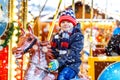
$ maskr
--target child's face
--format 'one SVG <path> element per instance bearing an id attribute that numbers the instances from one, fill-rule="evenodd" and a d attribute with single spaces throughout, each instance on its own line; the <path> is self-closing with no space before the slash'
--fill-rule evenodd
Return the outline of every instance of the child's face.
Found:
<path id="1" fill-rule="evenodd" d="M 74 26 L 71 22 L 67 21 L 62 21 L 60 25 L 61 26 L 61 30 L 66 31 L 70 31 Z"/>

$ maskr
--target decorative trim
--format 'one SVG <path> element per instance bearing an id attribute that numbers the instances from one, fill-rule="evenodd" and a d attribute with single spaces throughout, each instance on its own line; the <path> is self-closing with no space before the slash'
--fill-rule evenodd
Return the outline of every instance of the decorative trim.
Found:
<path id="1" fill-rule="evenodd" d="M 6 47 L 9 42 L 9 40 L 10 40 L 14 30 L 14 26 L 13 23 L 10 23 L 10 27 L 6 29 L 7 31 L 6 37 L 3 43 L 1 44 L 0 45 L 0 49 L 2 49 L 2 48 Z"/>

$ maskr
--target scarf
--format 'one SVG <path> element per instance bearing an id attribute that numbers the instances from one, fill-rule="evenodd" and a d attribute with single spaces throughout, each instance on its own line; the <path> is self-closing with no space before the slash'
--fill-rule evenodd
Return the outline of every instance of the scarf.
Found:
<path id="1" fill-rule="evenodd" d="M 65 31 L 61 31 L 55 35 L 54 36 L 51 43 L 52 49 L 55 49 L 53 50 L 57 49 L 58 50 L 60 54 L 66 54 L 68 49 L 69 49 L 70 45 L 70 36 L 77 32 L 79 32 L 79 30 L 75 28 L 71 29 L 73 30 L 67 32 Z"/>

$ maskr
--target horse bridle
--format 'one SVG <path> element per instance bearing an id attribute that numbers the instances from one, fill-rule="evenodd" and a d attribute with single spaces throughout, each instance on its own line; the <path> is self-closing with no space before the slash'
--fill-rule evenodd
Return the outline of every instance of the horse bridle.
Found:
<path id="1" fill-rule="evenodd" d="M 36 43 L 37 39 L 35 38 L 31 44 L 30 43 L 30 47 L 29 45 L 25 50 L 24 48 L 24 54 L 26 52 L 31 48 L 32 48 L 35 43 Z M 37 66 L 37 68 L 45 71 L 49 73 L 49 71 L 45 68 L 43 68 L 37 65 L 36 63 L 32 62 L 33 64 Z"/>
<path id="2" fill-rule="evenodd" d="M 26 47 L 28 48 L 25 48 L 23 52 L 25 53 L 26 52 L 31 48 L 32 48 L 35 43 L 36 43 L 37 39 L 35 38 L 31 44 L 29 45 L 31 46 Z"/>

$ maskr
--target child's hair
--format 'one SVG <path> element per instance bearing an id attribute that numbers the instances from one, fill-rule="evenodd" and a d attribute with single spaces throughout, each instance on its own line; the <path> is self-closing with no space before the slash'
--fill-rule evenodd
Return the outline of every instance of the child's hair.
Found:
<path id="1" fill-rule="evenodd" d="M 74 24 L 72 25 L 76 26 L 77 22 L 76 21 L 75 15 L 72 9 L 70 8 L 62 12 L 61 13 L 59 20 L 59 25 L 60 25 L 62 21 L 70 21 L 72 23 Z"/>
<path id="2" fill-rule="evenodd" d="M 118 20 L 116 20 L 116 25 L 117 27 L 120 26 L 120 21 Z"/>

